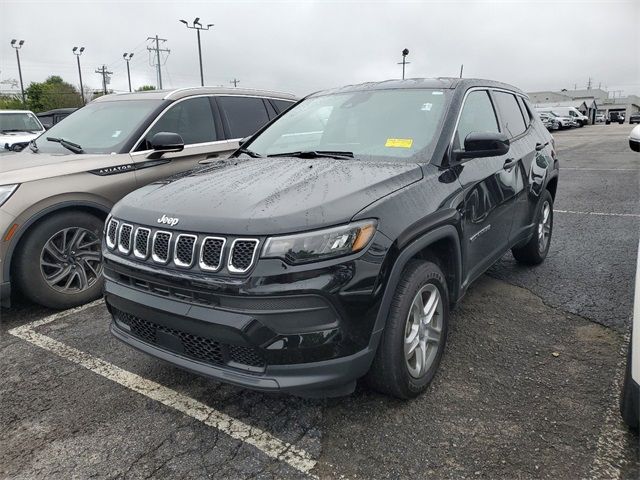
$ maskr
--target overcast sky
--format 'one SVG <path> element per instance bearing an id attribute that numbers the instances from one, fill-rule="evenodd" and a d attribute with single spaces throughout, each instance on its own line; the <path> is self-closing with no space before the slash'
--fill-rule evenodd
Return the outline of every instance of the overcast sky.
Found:
<path id="1" fill-rule="evenodd" d="M 123 52 L 134 52 L 131 67 L 133 87 L 156 83 L 155 69 L 149 65 L 146 38 L 156 34 L 168 40 L 164 46 L 171 50 L 162 69 L 164 88 L 199 85 L 196 33 L 177 21 L 182 18 L 216 25 L 202 35 L 205 85 L 228 85 L 234 77 L 240 80 L 239 86 L 280 90 L 302 95 L 317 90 L 366 81 L 401 77 L 401 50 L 410 49 L 407 77 L 457 76 L 464 63 L 464 76 L 497 79 L 517 86 L 526 91 L 585 87 L 590 76 L 593 84 L 640 95 L 640 1 L 562 1 L 388 1 L 262 1 L 194 2 L 182 0 L 166 1 L 66 1 L 0 0 L 0 81 L 18 77 L 15 54 L 9 43 L 12 38 L 26 40 L 20 53 L 25 85 L 56 73 L 75 85 L 79 83 L 72 46 L 86 47 L 81 59 L 84 84 L 100 89 L 101 79 L 93 70 L 104 63 L 113 73 L 111 88 L 121 92 L 128 88 Z"/>

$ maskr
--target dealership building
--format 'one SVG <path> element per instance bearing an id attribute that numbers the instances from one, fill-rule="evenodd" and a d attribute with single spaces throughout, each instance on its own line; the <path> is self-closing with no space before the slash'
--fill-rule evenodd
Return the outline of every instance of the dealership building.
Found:
<path id="1" fill-rule="evenodd" d="M 599 89 L 571 90 L 530 92 L 528 94 L 532 103 L 538 108 L 547 107 L 574 107 L 580 111 L 589 118 L 591 123 L 595 123 L 595 117 L 597 113 L 603 114 L 606 116 L 613 112 L 624 113 L 627 122 L 630 114 L 640 112 L 640 97 L 636 95 L 631 95 L 623 97 L 612 97 L 609 92 Z"/>

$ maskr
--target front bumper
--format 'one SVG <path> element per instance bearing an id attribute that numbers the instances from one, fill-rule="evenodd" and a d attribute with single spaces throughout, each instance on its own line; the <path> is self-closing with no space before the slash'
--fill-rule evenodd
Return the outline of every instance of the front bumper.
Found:
<path id="1" fill-rule="evenodd" d="M 334 396 L 348 394 L 354 389 L 356 380 L 367 372 L 373 359 L 376 342 L 371 340 L 382 289 L 373 287 L 381 269 L 382 257 L 369 254 L 346 260 L 336 260 L 312 266 L 283 268 L 280 260 L 261 260 L 250 276 L 243 278 L 205 276 L 146 265 L 113 254 L 103 249 L 105 260 L 105 300 L 113 318 L 111 331 L 119 339 L 137 349 L 186 369 L 215 379 L 251 389 L 285 392 L 302 396 Z"/>

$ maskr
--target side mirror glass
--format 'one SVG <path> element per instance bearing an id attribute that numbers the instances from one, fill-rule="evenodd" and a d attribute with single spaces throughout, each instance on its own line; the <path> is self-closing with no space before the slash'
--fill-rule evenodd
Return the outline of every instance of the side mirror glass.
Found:
<path id="1" fill-rule="evenodd" d="M 504 133 L 484 132 L 472 132 L 467 135 L 464 141 L 464 150 L 458 150 L 454 152 L 455 159 L 459 161 L 463 159 L 499 156 L 507 154 L 510 148 L 510 143 L 508 138 Z"/>
<path id="2" fill-rule="evenodd" d="M 179 134 L 171 132 L 157 132 L 151 139 L 149 143 L 153 151 L 149 158 L 159 158 L 162 154 L 172 152 L 181 152 L 184 148 L 184 142 L 182 138 Z"/>

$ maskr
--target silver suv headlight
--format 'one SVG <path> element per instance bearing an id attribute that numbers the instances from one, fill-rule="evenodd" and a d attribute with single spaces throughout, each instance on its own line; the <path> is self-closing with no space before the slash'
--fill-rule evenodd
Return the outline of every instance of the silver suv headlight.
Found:
<path id="1" fill-rule="evenodd" d="M 12 184 L 10 185 L 0 185 L 0 206 L 2 206 L 15 191 L 18 188 L 19 184 Z"/>
<path id="2" fill-rule="evenodd" d="M 291 264 L 297 264 L 311 262 L 345 255 L 358 252 L 367 246 L 375 233 L 377 222 L 373 220 L 365 220 L 331 228 L 291 235 L 271 237 L 266 240 L 261 257 L 266 258 L 280 258 Z"/>

